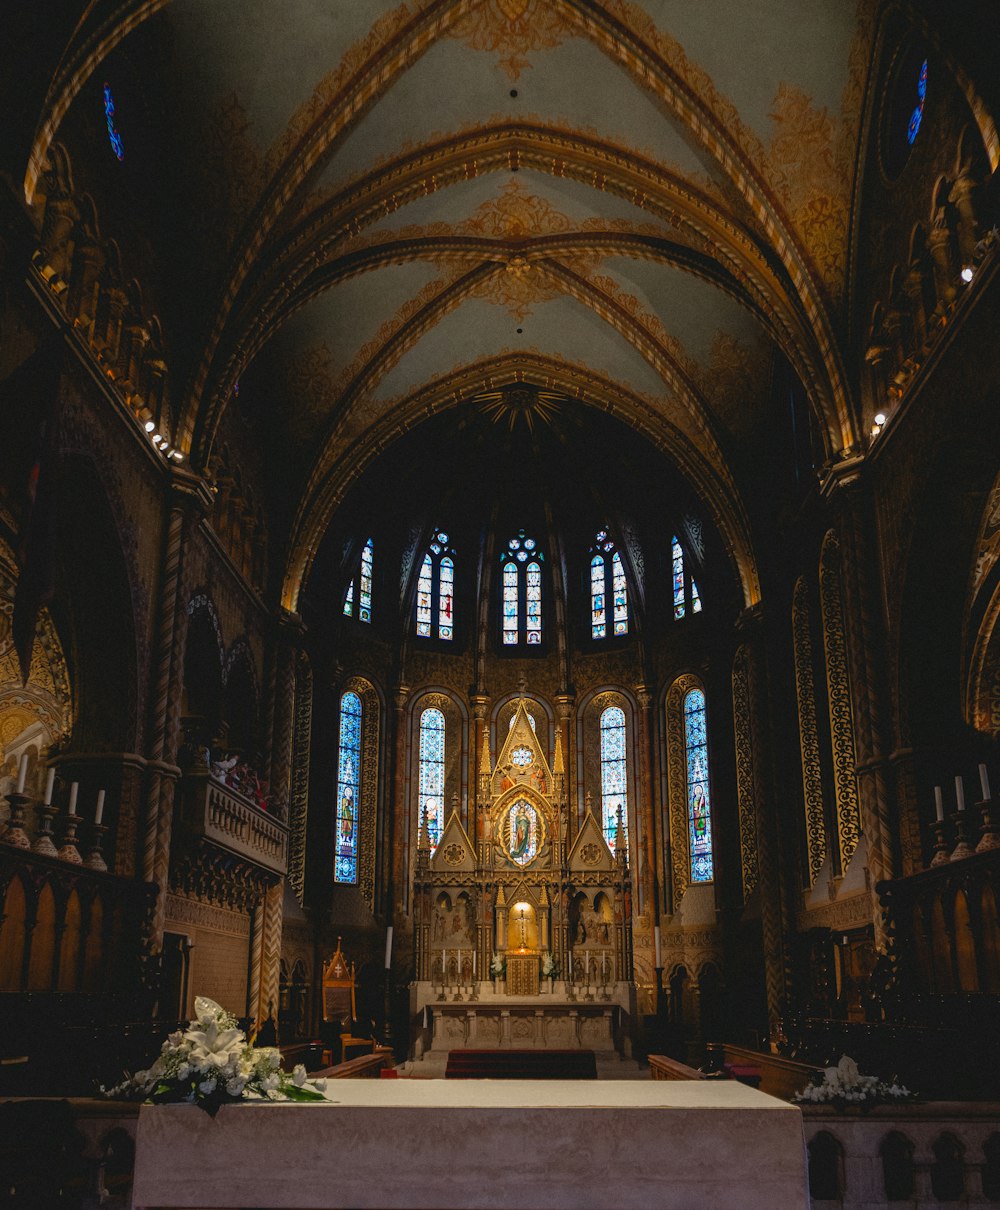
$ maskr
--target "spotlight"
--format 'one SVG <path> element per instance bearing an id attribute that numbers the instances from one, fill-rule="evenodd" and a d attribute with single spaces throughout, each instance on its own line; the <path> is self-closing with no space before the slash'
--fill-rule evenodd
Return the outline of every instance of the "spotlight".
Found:
<path id="1" fill-rule="evenodd" d="M 152 433 L 155 427 L 153 420 L 149 420 L 145 422 L 144 428 L 147 433 Z"/>
<path id="2" fill-rule="evenodd" d="M 880 412 L 874 416 L 874 422 L 876 426 L 881 427 L 885 425 L 887 417 L 884 413 Z"/>
<path id="3" fill-rule="evenodd" d="M 974 272 L 973 267 L 966 265 L 961 270 L 960 274 L 962 281 L 968 284 L 973 280 Z"/>
<path id="4" fill-rule="evenodd" d="M 175 460 L 179 462 L 183 461 L 184 456 L 179 450 L 175 449 L 172 452 L 172 456 Z"/>

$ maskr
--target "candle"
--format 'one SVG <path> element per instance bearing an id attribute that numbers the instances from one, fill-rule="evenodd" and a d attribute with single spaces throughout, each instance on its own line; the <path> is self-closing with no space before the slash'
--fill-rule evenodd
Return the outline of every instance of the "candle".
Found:
<path id="1" fill-rule="evenodd" d="M 44 799 L 44 805 L 48 806 L 51 805 L 54 786 L 55 772 L 55 768 L 53 767 L 48 770 Z"/>
<path id="2" fill-rule="evenodd" d="M 934 786 L 935 805 L 937 822 L 943 822 L 944 818 L 944 812 L 942 790 L 941 786 Z"/>
<path id="3" fill-rule="evenodd" d="M 981 785 L 982 795 L 982 800 L 987 803 L 991 798 L 987 767 L 985 763 L 980 763 L 978 767 Z"/>
<path id="4" fill-rule="evenodd" d="M 68 815 L 75 815 L 79 786 L 79 782 L 71 782 L 70 793 L 68 804 Z"/>
<path id="5" fill-rule="evenodd" d="M 28 762 L 29 758 L 27 753 L 23 753 L 20 758 L 19 771 L 16 790 L 17 794 L 23 794 L 25 785 L 28 767 Z"/>
<path id="6" fill-rule="evenodd" d="M 955 780 L 955 785 L 957 809 L 959 811 L 965 810 L 964 783 L 961 775 L 956 775 Z"/>
<path id="7" fill-rule="evenodd" d="M 385 969 L 390 969 L 391 963 L 392 944 L 393 934 L 393 925 L 388 925 L 386 933 L 385 958 Z"/>
<path id="8" fill-rule="evenodd" d="M 94 825 L 100 825 L 102 821 L 105 797 L 106 790 L 102 789 L 98 791 L 94 820 Z"/>
<path id="9" fill-rule="evenodd" d="M 658 969 L 662 967 L 661 936 L 660 925 L 654 927 L 655 966 Z"/>

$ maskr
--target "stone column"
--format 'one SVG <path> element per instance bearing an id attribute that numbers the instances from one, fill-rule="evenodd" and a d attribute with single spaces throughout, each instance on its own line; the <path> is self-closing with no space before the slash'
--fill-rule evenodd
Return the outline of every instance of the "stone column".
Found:
<path id="1" fill-rule="evenodd" d="M 885 635 L 884 619 L 880 616 L 876 566 L 873 551 L 875 518 L 866 484 L 859 473 L 851 472 L 842 476 L 831 475 L 840 512 L 839 525 L 844 622 L 850 674 L 850 690 L 862 827 L 867 839 L 869 868 L 873 887 L 878 881 L 893 878 L 898 867 L 891 823 L 890 792 L 886 751 L 887 680 L 884 667 Z M 886 946 L 885 923 L 873 890 L 876 946 L 882 953 Z"/>
<path id="2" fill-rule="evenodd" d="M 473 694 L 471 698 L 473 713 L 473 725 L 471 743 L 469 789 L 468 793 L 470 817 L 469 822 L 469 835 L 475 846 L 478 861 L 484 826 L 483 812 L 486 805 L 481 799 L 481 789 L 485 784 L 482 779 L 489 773 L 484 767 L 482 757 L 484 741 L 488 732 L 487 710 L 489 698 L 482 694 Z"/>
<path id="3" fill-rule="evenodd" d="M 142 843 L 141 868 L 143 880 L 157 884 L 157 895 L 148 942 L 152 951 L 158 952 L 162 944 L 166 894 L 168 883 L 175 783 L 180 772 L 175 763 L 187 628 L 182 599 L 184 587 L 183 561 L 190 527 L 210 504 L 210 496 L 202 480 L 184 468 L 173 467 L 160 585 L 155 674 L 150 708 L 149 749 Z"/>
<path id="4" fill-rule="evenodd" d="M 656 847 L 657 841 L 653 810 L 654 778 L 652 751 L 652 736 L 654 723 L 653 708 L 653 695 L 648 685 L 640 684 L 635 689 L 641 712 L 637 721 L 639 748 L 639 808 L 638 815 L 641 822 L 641 845 L 635 845 L 634 849 L 640 856 L 638 885 L 639 893 L 639 914 L 649 916 L 652 923 L 656 921 Z"/>
<path id="5" fill-rule="evenodd" d="M 407 909 L 408 889 L 406 883 L 409 876 L 409 833 L 406 797 L 406 761 L 407 749 L 406 708 L 410 690 L 408 685 L 400 683 L 394 695 L 393 730 L 391 739 L 393 755 L 392 802 L 388 817 L 385 841 L 392 855 L 390 884 L 386 889 L 386 902 L 389 906 L 389 925 L 398 916 L 404 915 Z"/>
<path id="6" fill-rule="evenodd" d="M 277 1020 L 279 996 L 281 943 L 282 937 L 284 883 L 280 880 L 268 888 L 254 913 L 254 949 L 251 967 L 251 1012 L 258 1028 L 267 1020 L 272 1010 Z"/>
<path id="7" fill-rule="evenodd" d="M 271 661 L 269 667 L 268 699 L 265 704 L 265 716 L 268 721 L 266 769 L 275 811 L 283 819 L 288 820 L 288 814 L 294 746 L 295 708 L 295 671 L 296 653 L 305 631 L 299 616 L 281 608 L 276 616 Z"/>

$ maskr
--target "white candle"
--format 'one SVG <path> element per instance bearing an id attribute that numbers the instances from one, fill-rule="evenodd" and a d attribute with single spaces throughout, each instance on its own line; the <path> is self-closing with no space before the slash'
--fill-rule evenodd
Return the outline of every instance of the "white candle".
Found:
<path id="1" fill-rule="evenodd" d="M 985 802 L 990 801 L 990 787 L 987 767 L 985 763 L 980 763 L 978 767 L 981 785 L 982 795 L 982 800 Z"/>
<path id="2" fill-rule="evenodd" d="M 958 811 L 963 811 L 965 808 L 964 783 L 961 775 L 956 775 L 955 780 L 956 802 Z"/>
<path id="3" fill-rule="evenodd" d="M 385 960 L 385 969 L 389 969 L 391 965 L 392 942 L 393 934 L 393 925 L 388 925 L 386 933 Z"/>
<path id="4" fill-rule="evenodd" d="M 79 786 L 79 782 L 71 782 L 70 793 L 68 804 L 68 815 L 75 815 Z"/>
<path id="5" fill-rule="evenodd" d="M 23 794 L 26 780 L 29 759 L 27 753 L 23 753 L 20 758 L 19 771 L 16 790 L 16 793 Z"/>
<path id="6" fill-rule="evenodd" d="M 53 767 L 48 770 L 44 799 L 44 805 L 48 806 L 51 805 L 54 786 L 55 772 L 55 768 Z"/>
<path id="7" fill-rule="evenodd" d="M 94 825 L 100 825 L 102 822 L 106 790 L 102 789 L 98 791 L 94 820 Z"/>
<path id="8" fill-rule="evenodd" d="M 944 818 L 944 812 L 942 790 L 940 785 L 934 787 L 936 818 L 938 822 L 943 822 Z"/>
<path id="9" fill-rule="evenodd" d="M 654 926 L 655 968 L 662 968 L 661 938 L 661 933 L 660 926 Z"/>

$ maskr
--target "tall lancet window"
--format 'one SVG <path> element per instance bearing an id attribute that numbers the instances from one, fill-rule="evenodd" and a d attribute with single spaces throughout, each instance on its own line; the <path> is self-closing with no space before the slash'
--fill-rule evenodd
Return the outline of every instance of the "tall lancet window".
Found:
<path id="1" fill-rule="evenodd" d="M 362 549 L 359 571 L 352 579 L 348 587 L 343 610 L 345 616 L 357 616 L 360 621 L 370 623 L 372 614 L 373 554 L 373 539 L 369 538 Z"/>
<path id="2" fill-rule="evenodd" d="M 419 788 L 420 822 L 426 824 L 431 853 L 436 850 L 444 827 L 445 793 L 445 718 L 441 709 L 429 708 L 421 713 L 419 729 Z"/>
<path id="3" fill-rule="evenodd" d="M 600 720 L 601 781 L 602 803 L 602 827 L 605 838 L 610 848 L 615 851 L 619 807 L 621 809 L 622 825 L 627 849 L 628 822 L 627 805 L 627 779 L 626 724 L 624 711 L 620 707 L 610 706 L 602 712 Z"/>
<path id="4" fill-rule="evenodd" d="M 363 714 L 361 698 L 356 692 L 348 691 L 341 696 L 338 768 L 335 861 L 334 880 L 339 883 L 355 884 L 358 880 L 358 861 L 360 818 L 361 737 Z"/>
<path id="5" fill-rule="evenodd" d="M 501 589 L 501 633 L 503 646 L 540 645 L 542 641 L 542 567 L 544 558 L 535 539 L 526 535 L 522 529 L 508 544 L 501 557 L 502 568 Z"/>
<path id="6" fill-rule="evenodd" d="M 609 633 L 615 636 L 627 635 L 629 623 L 627 588 L 623 562 L 607 530 L 600 530 L 591 549 L 590 574 L 591 609 L 591 631 L 593 640 L 604 639 Z"/>
<path id="7" fill-rule="evenodd" d="M 443 531 L 436 531 L 422 562 L 418 579 L 416 609 L 416 634 L 422 637 L 436 637 L 441 640 L 450 641 L 454 638 L 454 604 L 455 560 L 454 553 L 450 548 L 448 534 Z"/>
<path id="8" fill-rule="evenodd" d="M 705 695 L 701 689 L 694 688 L 685 695 L 683 707 L 691 881 L 697 883 L 712 881 L 714 872 L 708 761 Z"/>
<path id="9" fill-rule="evenodd" d="M 673 614 L 675 619 L 685 618 L 686 613 L 697 613 L 702 611 L 702 603 L 698 587 L 686 564 L 685 556 L 678 538 L 674 535 L 671 547 Z"/>

